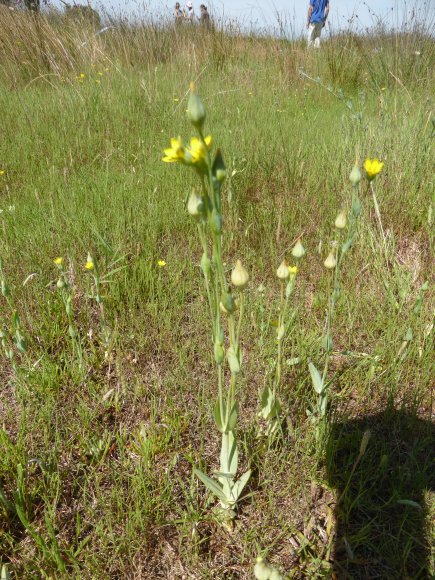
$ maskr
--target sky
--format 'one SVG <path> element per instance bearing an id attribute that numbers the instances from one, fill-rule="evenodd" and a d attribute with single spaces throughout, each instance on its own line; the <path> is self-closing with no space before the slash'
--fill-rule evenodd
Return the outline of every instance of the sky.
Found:
<path id="1" fill-rule="evenodd" d="M 303 32 L 309 0 L 193 0 L 195 11 L 199 14 L 199 4 L 203 2 L 207 4 L 213 17 L 228 20 L 236 19 L 246 28 L 283 30 L 284 35 L 293 36 Z M 430 11 L 433 19 L 435 0 L 330 0 L 330 19 L 329 26 L 335 31 L 351 26 L 360 30 L 374 26 L 379 18 L 391 28 L 400 28 L 414 10 L 422 18 Z M 173 3 L 169 0 L 75 0 L 77 4 L 89 4 L 101 12 L 101 8 L 106 11 L 117 13 L 129 18 L 139 17 L 147 19 L 149 15 L 155 17 L 161 14 L 172 15 Z M 49 0 L 50 5 L 61 8 L 62 4 L 61 0 Z M 74 0 L 67 0 L 70 4 L 74 4 Z M 185 0 L 179 0 L 183 6 Z"/>

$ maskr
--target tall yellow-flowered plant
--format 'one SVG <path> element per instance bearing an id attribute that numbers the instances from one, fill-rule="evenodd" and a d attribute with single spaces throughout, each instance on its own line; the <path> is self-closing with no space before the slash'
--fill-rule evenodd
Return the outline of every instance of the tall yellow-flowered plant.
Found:
<path id="1" fill-rule="evenodd" d="M 249 274 L 241 262 L 237 261 L 229 282 L 225 274 L 222 253 L 223 219 L 221 191 L 226 175 L 226 170 L 222 155 L 219 149 L 212 153 L 213 137 L 204 135 L 205 108 L 192 83 L 187 111 L 188 117 L 197 133 L 186 144 L 181 137 L 171 139 L 170 146 L 164 150 L 163 162 L 182 164 L 193 168 L 199 177 L 199 189 L 192 191 L 187 204 L 188 213 L 196 223 L 202 250 L 201 264 L 212 332 L 212 345 L 217 375 L 217 399 L 214 410 L 214 418 L 217 428 L 222 435 L 219 472 L 213 479 L 198 469 L 194 473 L 220 501 L 219 513 L 224 523 L 230 526 L 235 516 L 238 503 L 251 474 L 249 469 L 236 480 L 238 468 L 238 451 L 236 428 L 239 409 L 237 398 L 237 384 L 242 364 L 240 338 L 244 313 L 244 291 L 249 281 Z M 229 384 L 225 380 L 225 369 L 227 365 L 230 375 Z"/>

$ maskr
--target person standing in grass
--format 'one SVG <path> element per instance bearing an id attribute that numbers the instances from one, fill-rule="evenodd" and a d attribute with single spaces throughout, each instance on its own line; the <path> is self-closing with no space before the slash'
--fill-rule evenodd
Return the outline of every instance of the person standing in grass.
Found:
<path id="1" fill-rule="evenodd" d="M 204 4 L 200 4 L 200 15 L 199 19 L 200 23 L 204 28 L 209 29 L 210 29 L 210 16 L 208 12 L 207 8 Z"/>
<path id="2" fill-rule="evenodd" d="M 184 13 L 180 6 L 180 2 L 176 2 L 174 10 L 175 23 L 177 24 L 181 23 L 182 20 L 184 16 Z"/>
<path id="3" fill-rule="evenodd" d="M 320 40 L 321 32 L 326 22 L 329 12 L 329 0 L 310 0 L 307 19 L 308 41 L 308 47 L 320 48 Z"/>
<path id="4" fill-rule="evenodd" d="M 187 11 L 186 9 L 185 14 L 185 20 L 189 22 L 193 23 L 195 18 L 195 14 L 193 8 L 193 3 L 189 0 L 186 4 Z"/>

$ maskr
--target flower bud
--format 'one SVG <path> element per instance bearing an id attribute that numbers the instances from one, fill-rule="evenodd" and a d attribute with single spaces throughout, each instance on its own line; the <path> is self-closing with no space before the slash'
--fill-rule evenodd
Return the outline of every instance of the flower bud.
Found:
<path id="1" fill-rule="evenodd" d="M 231 276 L 231 280 L 232 284 L 240 290 L 243 290 L 246 286 L 249 280 L 249 275 L 247 271 L 243 266 L 240 260 L 237 260 L 236 264 L 232 272 Z"/>
<path id="2" fill-rule="evenodd" d="M 361 172 L 359 168 L 357 163 L 356 162 L 349 176 L 349 178 L 353 186 L 357 186 L 361 180 L 362 177 Z"/>
<path id="3" fill-rule="evenodd" d="M 227 174 L 226 169 L 220 149 L 218 149 L 216 153 L 215 159 L 213 165 L 213 169 L 212 167 L 213 174 L 219 183 L 222 183 L 225 179 Z"/>
<path id="4" fill-rule="evenodd" d="M 338 229 L 345 229 L 347 224 L 347 215 L 345 211 L 343 209 L 337 216 L 335 222 L 335 227 Z"/>
<path id="5" fill-rule="evenodd" d="M 216 172 L 216 179 L 221 183 L 225 180 L 226 176 L 226 170 L 224 169 L 218 169 Z"/>
<path id="6" fill-rule="evenodd" d="M 207 254 L 204 251 L 201 261 L 200 265 L 205 277 L 208 277 L 210 273 L 211 267 L 211 262 Z"/>
<path id="7" fill-rule="evenodd" d="M 203 213 L 204 206 L 202 197 L 197 194 L 195 190 L 193 190 L 190 195 L 188 200 L 187 207 L 188 212 L 192 217 L 197 218 Z"/>
<path id="8" fill-rule="evenodd" d="M 258 557 L 256 563 L 254 567 L 254 575 L 257 580 L 268 580 L 270 576 L 271 570 L 265 561 L 260 557 Z"/>
<path id="9" fill-rule="evenodd" d="M 358 218 L 361 213 L 362 209 L 361 202 L 358 196 L 356 195 L 355 195 L 352 200 L 352 213 L 355 218 Z"/>
<path id="10" fill-rule="evenodd" d="M 286 280 L 290 275 L 289 267 L 286 261 L 287 260 L 283 260 L 276 272 L 277 276 L 280 280 Z"/>
<path id="11" fill-rule="evenodd" d="M 224 361 L 225 355 L 223 345 L 219 343 L 215 343 L 214 348 L 214 354 L 215 362 L 219 365 L 221 365 Z"/>
<path id="12" fill-rule="evenodd" d="M 87 258 L 87 260 L 85 265 L 85 269 L 89 271 L 93 271 L 95 269 L 95 265 L 92 257 L 89 252 Z"/>
<path id="13" fill-rule="evenodd" d="M 360 447 L 359 455 L 362 456 L 365 454 L 369 441 L 371 434 L 370 430 L 368 430 L 364 432 Z"/>
<path id="14" fill-rule="evenodd" d="M 300 238 L 296 243 L 294 247 L 293 246 L 292 254 L 294 258 L 298 259 L 302 258 L 305 254 L 306 253 L 304 248 L 300 240 Z"/>
<path id="15" fill-rule="evenodd" d="M 336 261 L 334 253 L 334 250 L 332 250 L 329 254 L 324 263 L 324 266 L 328 269 L 334 269 L 336 265 Z"/>
<path id="16" fill-rule="evenodd" d="M 234 299 L 231 293 L 229 292 L 225 292 L 222 296 L 221 302 L 220 303 L 220 307 L 223 312 L 227 314 L 230 314 L 234 312 L 235 308 L 235 304 Z"/>
<path id="17" fill-rule="evenodd" d="M 203 104 L 195 89 L 193 81 L 190 86 L 190 94 L 188 102 L 187 113 L 188 117 L 191 122 L 197 129 L 201 129 L 204 123 L 206 116 L 205 109 Z"/>
<path id="18" fill-rule="evenodd" d="M 216 331 L 216 342 L 222 345 L 224 344 L 224 332 L 222 327 L 220 326 L 219 325 Z"/>
<path id="19" fill-rule="evenodd" d="M 211 225 L 212 229 L 215 234 L 221 234 L 222 230 L 222 215 L 215 209 L 213 209 L 211 219 Z"/>

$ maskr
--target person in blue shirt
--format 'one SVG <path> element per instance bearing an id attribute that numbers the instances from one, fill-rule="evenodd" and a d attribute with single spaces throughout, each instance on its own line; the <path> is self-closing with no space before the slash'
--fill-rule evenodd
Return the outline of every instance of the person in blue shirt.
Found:
<path id="1" fill-rule="evenodd" d="M 329 0 L 310 0 L 307 19 L 307 26 L 308 34 L 307 38 L 308 42 L 308 47 L 313 47 L 320 48 L 320 40 L 321 32 L 326 22 L 329 12 Z"/>

